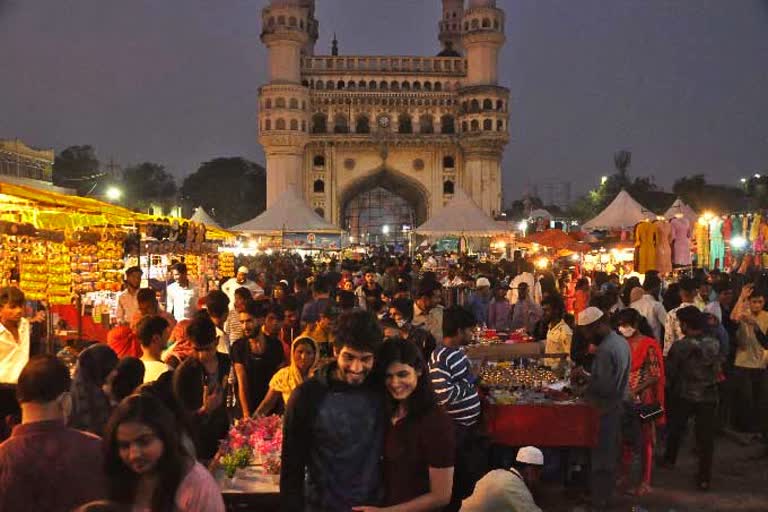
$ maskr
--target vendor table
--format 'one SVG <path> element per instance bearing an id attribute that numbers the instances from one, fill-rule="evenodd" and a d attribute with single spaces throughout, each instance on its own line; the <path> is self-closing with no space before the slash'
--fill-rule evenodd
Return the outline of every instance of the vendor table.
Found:
<path id="1" fill-rule="evenodd" d="M 492 440 L 499 444 L 517 447 L 532 445 L 539 447 L 591 447 L 597 444 L 599 428 L 599 414 L 596 408 L 583 402 L 569 404 L 522 404 L 506 405 L 484 403 L 484 412 L 488 432 Z"/>
<path id="2" fill-rule="evenodd" d="M 103 343 L 107 343 L 107 336 L 109 329 L 102 324 L 94 322 L 92 317 L 89 315 L 80 316 L 78 309 L 72 305 L 58 305 L 51 308 L 53 313 L 57 315 L 61 319 L 65 320 L 70 329 L 77 329 L 80 321 L 81 333 L 81 338 L 90 341 L 97 341 Z"/>
<path id="3" fill-rule="evenodd" d="M 214 476 L 221 488 L 227 512 L 259 510 L 261 512 L 279 511 L 279 484 L 276 476 L 266 474 L 261 466 L 257 465 L 238 470 L 234 481 L 229 481 L 224 475 L 223 470 L 219 468 L 214 472 Z"/>

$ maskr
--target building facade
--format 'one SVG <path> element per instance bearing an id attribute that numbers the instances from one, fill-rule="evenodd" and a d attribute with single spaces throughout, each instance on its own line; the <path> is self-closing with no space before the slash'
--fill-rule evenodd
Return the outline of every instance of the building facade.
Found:
<path id="1" fill-rule="evenodd" d="M 311 206 L 325 218 L 357 234 L 381 228 L 380 222 L 391 222 L 393 231 L 419 225 L 451 199 L 459 186 L 490 216 L 501 211 L 501 157 L 509 136 L 509 90 L 498 84 L 498 54 L 505 41 L 503 11 L 491 0 L 442 0 L 442 16 L 438 26 L 442 50 L 436 57 L 339 55 L 335 43 L 331 55 L 314 55 L 319 25 L 315 17 L 314 0 L 272 0 L 262 13 L 262 40 L 268 49 L 270 82 L 259 89 L 259 140 L 266 154 L 267 208 L 291 185 L 297 186 Z"/>
<path id="2" fill-rule="evenodd" d="M 54 151 L 34 148 L 27 145 L 19 139 L 0 139 L 0 175 L 23 179 L 37 180 L 52 183 L 52 171 L 54 160 Z"/>

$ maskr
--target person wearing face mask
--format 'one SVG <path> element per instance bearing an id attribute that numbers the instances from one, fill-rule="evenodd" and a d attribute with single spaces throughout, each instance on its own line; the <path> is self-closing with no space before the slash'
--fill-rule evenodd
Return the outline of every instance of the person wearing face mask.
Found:
<path id="1" fill-rule="evenodd" d="M 632 399 L 636 404 L 651 405 L 659 404 L 663 410 L 665 401 L 665 386 L 664 363 L 661 348 L 656 340 L 640 332 L 640 326 L 643 319 L 640 313 L 635 309 L 627 308 L 618 313 L 618 331 L 626 339 L 631 351 L 630 363 L 629 386 Z M 620 480 L 627 481 L 633 457 L 638 449 L 642 466 L 641 482 L 631 492 L 636 495 L 644 495 L 651 492 L 651 475 L 653 463 L 654 446 L 656 441 L 656 425 L 665 423 L 663 415 L 656 420 L 643 422 L 636 418 L 631 419 L 639 424 L 639 439 L 625 439 L 623 444 L 622 475 Z"/>
<path id="2" fill-rule="evenodd" d="M 68 511 L 90 501 L 106 498 L 107 493 L 106 483 L 102 471 L 102 449 L 100 437 L 64 426 L 71 406 L 69 391 L 71 383 L 69 372 L 62 362 L 50 355 L 39 355 L 31 358 L 19 375 L 16 393 L 22 412 L 22 423 L 14 428 L 11 437 L 0 445 L 0 510 L 7 511 L 25 510 L 54 511 Z M 46 451 L 45 456 L 41 456 L 42 446 Z"/>
<path id="3" fill-rule="evenodd" d="M 384 388 L 386 409 L 390 420 L 386 431 L 383 450 L 384 500 L 385 508 L 367 506 L 353 507 L 354 512 L 369 512 L 395 510 L 423 511 L 436 510 L 448 504 L 451 497 L 455 451 L 454 429 L 450 418 L 440 407 L 430 384 L 428 368 L 417 347 L 405 340 L 386 341 L 377 354 L 377 378 Z"/>
<path id="4" fill-rule="evenodd" d="M 400 332 L 401 337 L 415 344 L 421 351 L 425 361 L 428 361 L 437 343 L 433 335 L 426 329 L 422 326 L 416 326 L 412 324 L 414 307 L 413 301 L 408 298 L 399 298 L 392 301 L 389 307 L 389 317 L 393 320 Z"/>

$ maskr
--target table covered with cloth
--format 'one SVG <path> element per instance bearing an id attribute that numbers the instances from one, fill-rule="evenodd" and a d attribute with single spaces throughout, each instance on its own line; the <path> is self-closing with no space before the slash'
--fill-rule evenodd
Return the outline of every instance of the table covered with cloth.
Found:
<path id="1" fill-rule="evenodd" d="M 214 477 L 220 485 L 226 508 L 228 512 L 243 512 L 255 510 L 262 512 L 276 512 L 280 511 L 279 502 L 279 477 L 266 474 L 262 466 L 249 466 L 244 469 L 238 469 L 234 479 L 227 479 L 220 467 L 213 471 Z"/>
<path id="2" fill-rule="evenodd" d="M 539 447 L 592 447 L 597 444 L 599 429 L 599 411 L 593 406 L 583 402 L 560 404 L 551 403 L 535 404 L 492 404 L 484 401 L 483 409 L 488 433 L 492 441 L 498 444 L 516 447 L 533 445 Z"/>

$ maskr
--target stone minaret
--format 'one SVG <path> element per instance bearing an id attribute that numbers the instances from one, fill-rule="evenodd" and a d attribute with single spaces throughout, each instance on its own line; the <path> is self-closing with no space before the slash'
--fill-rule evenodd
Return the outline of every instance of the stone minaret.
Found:
<path id="1" fill-rule="evenodd" d="M 501 205 L 501 159 L 503 150 L 508 140 L 509 90 L 498 85 L 498 54 L 505 41 L 504 29 L 505 19 L 503 11 L 496 7 L 496 0 L 469 0 L 469 4 L 462 17 L 462 43 L 467 61 L 467 75 L 460 93 L 461 146 L 464 150 L 465 160 L 463 185 L 467 193 L 489 214 L 499 214 Z"/>
<path id="2" fill-rule="evenodd" d="M 272 0 L 262 11 L 262 41 L 268 49 L 270 82 L 259 89 L 259 141 L 265 150 L 267 178 L 267 207 L 271 206 L 280 195 L 292 184 L 303 191 L 303 174 L 304 148 L 308 141 L 309 109 L 309 89 L 301 84 L 302 55 L 312 55 L 317 35 L 318 24 L 314 17 L 314 0 Z"/>
<path id="3" fill-rule="evenodd" d="M 462 42 L 462 33 L 461 29 L 464 10 L 464 0 L 442 0 L 442 17 L 438 25 L 439 31 L 439 40 L 442 46 L 441 56 L 453 56 L 450 54 L 454 51 L 457 55 L 461 55 L 463 51 Z"/>

